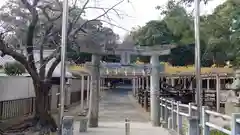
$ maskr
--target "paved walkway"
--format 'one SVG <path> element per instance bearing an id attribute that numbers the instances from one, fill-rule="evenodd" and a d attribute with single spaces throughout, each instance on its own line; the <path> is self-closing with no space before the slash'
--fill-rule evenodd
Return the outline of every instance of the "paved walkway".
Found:
<path id="1" fill-rule="evenodd" d="M 144 115 L 141 109 L 140 111 L 138 107 L 135 104 L 129 97 L 128 92 L 129 94 L 129 89 L 120 88 L 116 88 L 116 89 L 110 91 L 105 94 L 100 103 L 100 110 L 99 115 L 100 121 L 108 121 L 114 122 L 119 121 L 123 121 L 126 119 L 124 118 L 128 118 L 132 121 L 137 122 L 148 122 L 148 120 L 147 118 L 142 115 Z"/>
<path id="2" fill-rule="evenodd" d="M 125 135 L 125 126 L 124 128 L 125 123 L 123 122 L 100 122 L 98 128 L 92 128 L 88 129 L 88 132 L 84 133 L 79 133 L 78 130 L 74 130 L 74 135 L 111 135 Z M 150 123 L 136 122 L 131 122 L 130 125 L 130 135 L 170 135 L 170 133 L 166 130 L 159 127 L 152 127 Z M 79 123 L 76 123 L 76 127 L 79 127 Z"/>
<path id="3" fill-rule="evenodd" d="M 125 133 L 125 124 L 124 122 L 125 118 L 129 118 L 131 122 L 130 123 L 130 134 L 133 135 L 148 135 L 146 134 L 157 135 L 161 134 L 164 135 L 169 135 L 168 131 L 159 127 L 152 127 L 145 115 L 140 108 L 133 101 L 129 96 L 128 93 L 129 93 L 129 89 L 125 88 L 116 88 L 118 89 L 110 90 L 104 94 L 100 103 L 99 122 L 99 127 L 97 128 L 89 128 L 87 132 L 85 133 L 80 133 L 78 132 L 79 128 L 79 122 L 77 121 L 75 122 L 74 129 L 74 135 L 107 135 L 124 135 Z"/>

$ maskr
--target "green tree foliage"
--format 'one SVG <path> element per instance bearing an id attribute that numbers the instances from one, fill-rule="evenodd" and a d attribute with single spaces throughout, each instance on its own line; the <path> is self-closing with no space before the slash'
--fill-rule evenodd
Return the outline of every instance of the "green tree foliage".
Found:
<path id="1" fill-rule="evenodd" d="M 169 0 L 169 1 L 166 6 L 165 9 L 159 10 L 161 11 L 161 15 L 162 15 L 165 17 L 161 20 L 164 21 L 166 23 L 167 27 L 172 33 L 175 38 L 175 43 L 177 43 L 179 45 L 186 45 L 194 43 L 194 34 L 193 29 L 194 31 L 193 19 L 191 15 L 186 12 L 185 8 L 180 5 L 180 4 L 173 1 L 174 0 Z"/>
<path id="2" fill-rule="evenodd" d="M 147 24 L 136 31 L 132 32 L 133 38 L 136 42 L 137 45 L 146 46 L 160 45 L 165 44 L 169 44 L 174 42 L 174 40 L 173 36 L 171 32 L 168 28 L 166 23 L 162 21 L 151 21 L 147 23 Z"/>
<path id="3" fill-rule="evenodd" d="M 15 76 L 22 75 L 24 73 L 26 73 L 26 69 L 25 68 L 21 63 L 17 62 L 12 62 L 14 63 L 6 63 L 4 66 L 4 71 L 7 75 L 11 76 Z"/>
<path id="4" fill-rule="evenodd" d="M 170 0 L 165 8 L 159 8 L 160 11 L 161 9 L 161 15 L 163 15 L 164 16 L 162 20 L 152 21 L 149 22 L 144 26 L 132 32 L 133 38 L 136 44 L 139 45 L 145 45 L 149 46 L 159 44 L 159 45 L 168 44 L 177 44 L 177 46 L 168 57 L 164 56 L 160 58 L 161 60 L 170 62 L 171 64 L 176 65 L 184 65 L 184 63 L 188 63 L 191 64 L 193 63 L 194 55 L 192 51 L 192 47 L 186 46 L 194 43 L 193 21 L 191 16 L 187 13 L 185 9 L 177 3 L 171 0 L 171 2 Z M 141 61 L 150 61 L 144 57 L 144 58 L 139 57 Z M 187 57 L 183 56 L 186 55 Z"/>
<path id="5" fill-rule="evenodd" d="M 213 13 L 209 15 L 205 15 L 200 17 L 200 32 L 201 54 L 201 58 L 202 65 L 207 66 L 214 64 L 221 66 L 223 66 L 227 60 L 231 60 L 236 65 L 240 65 L 238 61 L 240 56 L 240 39 L 239 41 L 240 33 L 240 0 L 228 0 L 220 5 L 216 7 Z M 135 43 L 138 44 L 152 45 L 156 41 L 161 44 L 162 43 L 167 43 L 164 41 L 169 41 L 168 43 L 175 43 L 177 46 L 171 53 L 168 57 L 164 57 L 162 60 L 168 61 L 174 65 L 179 65 L 194 64 L 194 19 L 191 14 L 188 14 L 185 9 L 181 2 L 177 2 L 173 0 L 169 0 L 166 7 L 157 7 L 157 9 L 161 11 L 162 19 L 158 21 L 159 25 L 151 25 L 147 24 L 141 28 L 136 30 L 131 34 L 133 34 Z M 191 0 L 183 1 L 191 4 Z M 162 29 L 163 24 L 168 27 Z M 167 34 L 163 35 L 160 33 L 166 33 L 166 29 L 167 29 Z M 151 37 L 156 37 L 159 39 L 153 38 L 148 38 Z M 153 36 L 155 35 L 161 35 L 159 36 Z"/>
<path id="6" fill-rule="evenodd" d="M 236 57 L 240 56 L 239 55 L 239 38 L 240 34 L 238 31 L 240 27 L 237 20 L 239 20 L 240 14 L 239 15 L 240 8 L 239 4 L 240 2 L 237 0 L 227 0 L 227 1 L 220 5 L 214 10 L 213 14 L 203 17 L 203 19 L 201 23 L 201 35 L 203 35 L 206 46 L 206 50 L 208 51 L 208 56 L 212 58 L 213 63 L 220 64 L 220 65 L 226 61 L 227 60 L 229 60 L 236 61 Z"/>

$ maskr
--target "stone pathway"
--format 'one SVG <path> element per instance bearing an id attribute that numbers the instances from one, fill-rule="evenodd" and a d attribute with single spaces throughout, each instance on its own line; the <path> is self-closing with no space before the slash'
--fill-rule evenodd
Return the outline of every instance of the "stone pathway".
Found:
<path id="1" fill-rule="evenodd" d="M 125 123 L 123 122 L 100 122 L 98 128 L 92 128 L 88 129 L 88 131 L 84 133 L 79 133 L 78 130 L 74 130 L 74 135 L 126 135 L 125 132 Z M 130 125 L 130 134 L 128 135 L 170 135 L 170 133 L 166 130 L 160 127 L 152 127 L 150 123 L 138 122 L 131 122 Z M 78 127 L 79 127 L 79 123 L 76 123 L 75 126 Z"/>
<path id="2" fill-rule="evenodd" d="M 140 122 L 148 122 L 148 120 L 141 114 L 143 113 L 142 110 L 138 110 L 140 109 L 133 104 L 135 104 L 129 97 L 128 92 L 129 94 L 129 89 L 119 88 L 117 88 L 108 92 L 107 92 L 100 103 L 100 108 L 99 117 L 102 122 L 106 121 L 110 122 L 111 121 L 124 121 L 126 117 L 127 118 L 131 120 L 129 121 Z"/>
<path id="3" fill-rule="evenodd" d="M 107 135 L 124 135 L 125 133 L 125 125 L 124 121 L 127 117 L 130 121 L 130 135 L 148 135 L 146 134 L 157 135 L 161 134 L 164 135 L 170 135 L 170 133 L 166 130 L 160 127 L 152 127 L 151 123 L 149 123 L 148 118 L 144 117 L 145 116 L 141 113 L 145 113 L 140 108 L 136 106 L 136 104 L 129 96 L 129 88 L 116 88 L 105 93 L 100 102 L 99 123 L 99 127 L 97 128 L 89 128 L 87 132 L 85 133 L 79 133 L 79 121 L 74 122 L 74 135 Z"/>

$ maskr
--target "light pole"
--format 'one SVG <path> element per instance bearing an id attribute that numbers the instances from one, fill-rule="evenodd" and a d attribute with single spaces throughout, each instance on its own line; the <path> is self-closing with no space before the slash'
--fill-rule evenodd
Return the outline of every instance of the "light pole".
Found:
<path id="1" fill-rule="evenodd" d="M 200 0 L 194 0 L 195 17 L 194 23 L 195 29 L 195 63 L 196 85 L 196 97 L 197 109 L 198 121 L 200 125 L 201 105 L 202 107 L 201 100 L 201 91 L 202 87 L 201 80 L 201 72 L 200 49 L 200 37 L 199 26 L 200 6 Z M 197 135 L 201 134 L 200 133 L 200 129 L 198 125 L 197 127 Z"/>
<path id="2" fill-rule="evenodd" d="M 63 8 L 62 25 L 62 35 L 61 39 L 62 37 L 61 46 L 61 69 L 60 86 L 60 103 L 59 120 L 59 130 L 61 129 L 62 121 L 64 110 L 64 106 L 65 90 L 65 82 L 66 66 L 65 68 L 66 64 L 65 62 L 66 58 L 66 52 L 67 36 L 67 32 L 68 16 L 68 0 L 63 0 Z"/>

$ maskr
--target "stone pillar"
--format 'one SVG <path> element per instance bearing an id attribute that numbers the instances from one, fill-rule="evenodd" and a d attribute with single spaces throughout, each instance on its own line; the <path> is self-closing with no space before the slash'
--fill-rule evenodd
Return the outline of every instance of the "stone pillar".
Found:
<path id="1" fill-rule="evenodd" d="M 128 53 L 125 54 L 127 55 L 126 58 L 127 56 L 126 60 L 126 64 L 130 64 L 131 62 L 131 55 Z"/>
<path id="2" fill-rule="evenodd" d="M 173 78 L 171 78 L 171 85 L 174 86 L 175 84 L 175 79 Z"/>
<path id="3" fill-rule="evenodd" d="M 217 112 L 220 112 L 220 79 L 218 75 L 216 77 L 216 100 L 217 98 L 216 104 Z"/>
<path id="4" fill-rule="evenodd" d="M 138 89 L 142 88 L 141 87 L 141 79 L 142 78 L 138 77 Z"/>
<path id="5" fill-rule="evenodd" d="M 211 79 L 207 78 L 207 90 L 210 90 L 210 80 Z"/>
<path id="6" fill-rule="evenodd" d="M 100 76 L 99 85 L 100 92 L 102 92 L 102 78 Z"/>
<path id="7" fill-rule="evenodd" d="M 87 79 L 87 100 L 86 98 L 87 102 L 86 100 L 86 105 L 89 106 L 89 102 L 90 90 L 90 76 L 88 74 Z"/>
<path id="8" fill-rule="evenodd" d="M 103 90 L 105 90 L 105 78 L 103 76 Z"/>
<path id="9" fill-rule="evenodd" d="M 74 117 L 72 116 L 64 116 L 62 122 L 61 129 L 61 133 L 59 134 L 64 135 L 73 135 L 73 131 L 74 125 L 73 127 L 74 123 L 73 125 L 74 121 Z"/>
<path id="10" fill-rule="evenodd" d="M 71 96 L 71 86 L 69 82 L 70 82 L 69 80 L 66 84 L 66 88 L 65 97 L 65 104 L 67 108 L 70 104 Z"/>
<path id="11" fill-rule="evenodd" d="M 125 58 L 126 60 L 125 56 L 125 52 L 124 51 L 121 55 L 121 64 L 125 64 Z"/>
<path id="12" fill-rule="evenodd" d="M 99 87 L 100 73 L 99 69 L 100 63 L 100 57 L 99 55 L 93 54 L 92 57 L 92 69 L 91 76 L 92 76 L 91 80 L 91 84 L 90 101 L 90 106 L 89 123 L 89 127 L 98 127 L 99 107 Z"/>
<path id="13" fill-rule="evenodd" d="M 132 80 L 132 93 L 135 98 L 135 96 L 136 92 L 135 94 L 136 88 L 136 79 L 134 77 Z"/>
<path id="14" fill-rule="evenodd" d="M 145 81 L 145 77 L 143 75 L 142 80 L 142 88 L 144 91 L 145 87 L 144 89 Z"/>
<path id="15" fill-rule="evenodd" d="M 149 76 L 146 76 L 146 89 L 149 90 Z"/>
<path id="16" fill-rule="evenodd" d="M 193 90 L 193 81 L 190 82 L 190 88 L 189 86 L 190 90 Z M 191 78 L 190 77 L 190 79 L 191 79 Z"/>
<path id="17" fill-rule="evenodd" d="M 159 100 L 158 95 L 159 91 L 158 93 L 159 87 L 159 72 L 158 70 L 160 65 L 159 61 L 159 57 L 158 55 L 155 55 L 151 56 L 151 61 L 150 61 L 152 68 L 151 73 L 150 84 L 151 82 L 150 87 L 150 98 L 151 102 L 150 100 L 151 112 L 150 110 L 151 114 L 151 121 L 153 126 L 160 126 L 160 119 L 159 106 L 160 108 L 159 103 L 160 103 Z"/>
<path id="18" fill-rule="evenodd" d="M 81 78 L 81 110 L 85 109 L 84 108 L 84 75 L 82 75 Z"/>
<path id="19" fill-rule="evenodd" d="M 102 92 L 103 90 L 103 78 L 101 78 L 100 82 L 100 86 Z"/>
<path id="20" fill-rule="evenodd" d="M 183 78 L 184 88 L 186 88 L 186 86 L 187 78 L 185 77 Z"/>
<path id="21" fill-rule="evenodd" d="M 138 98 L 138 94 L 139 82 L 137 76 L 135 79 L 136 84 L 135 91 L 136 89 L 135 93 L 137 98 Z"/>
<path id="22" fill-rule="evenodd" d="M 130 64 L 130 59 L 131 55 L 127 52 L 123 52 L 121 55 L 121 64 Z"/>

